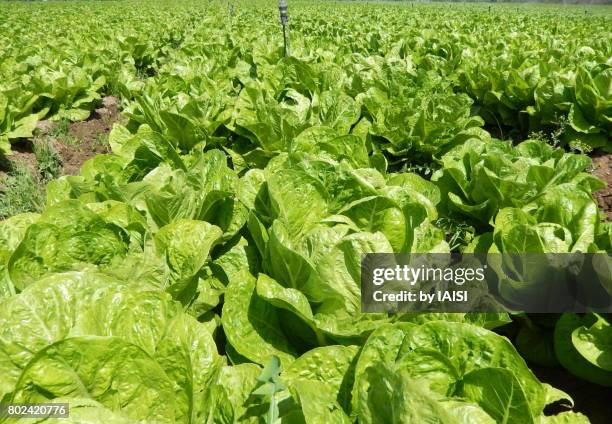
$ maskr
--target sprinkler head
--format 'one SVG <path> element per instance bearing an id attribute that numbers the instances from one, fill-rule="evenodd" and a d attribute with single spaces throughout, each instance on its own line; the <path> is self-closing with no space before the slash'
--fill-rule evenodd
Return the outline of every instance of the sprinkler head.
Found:
<path id="1" fill-rule="evenodd" d="M 284 26 L 288 23 L 289 18 L 288 13 L 288 6 L 286 0 L 279 0 L 279 8 L 281 24 Z"/>

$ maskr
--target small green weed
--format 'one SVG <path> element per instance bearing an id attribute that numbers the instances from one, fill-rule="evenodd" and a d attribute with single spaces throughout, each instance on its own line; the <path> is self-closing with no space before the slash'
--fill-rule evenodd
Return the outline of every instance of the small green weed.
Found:
<path id="1" fill-rule="evenodd" d="M 590 154 L 593 150 L 593 146 L 578 138 L 568 142 L 567 136 L 568 128 L 571 129 L 568 119 L 564 116 L 558 116 L 547 132 L 542 130 L 529 133 L 529 138 L 543 141 L 551 145 L 556 148 L 565 148 L 571 152 L 583 154 Z"/>
<path id="2" fill-rule="evenodd" d="M 45 200 L 44 189 L 40 181 L 37 177 L 32 175 L 28 168 L 24 165 L 20 163 L 11 163 L 8 175 L 0 180 L 0 219 L 5 219 L 20 213 L 29 212 L 40 212 L 44 206 Z"/>
<path id="3" fill-rule="evenodd" d="M 474 228 L 466 223 L 445 217 L 440 217 L 433 223 L 445 232 L 447 241 L 450 247 L 451 251 L 458 251 L 463 247 L 469 244 L 473 240 L 475 232 Z"/>
<path id="4" fill-rule="evenodd" d="M 38 166 L 38 170 L 43 181 L 46 181 L 60 176 L 62 169 L 62 162 L 59 154 L 47 139 L 39 140 L 34 144 L 34 151 Z"/>
<path id="5" fill-rule="evenodd" d="M 81 140 L 74 136 L 70 134 L 70 121 L 65 119 L 57 122 L 57 125 L 48 133 L 48 137 L 55 139 L 59 142 L 65 145 L 72 146 L 76 146 L 81 144 Z"/>
<path id="6" fill-rule="evenodd" d="M 95 152 L 96 147 L 101 147 L 108 146 L 109 144 L 109 134 L 107 133 L 98 133 L 95 140 L 92 144 L 92 148 Z"/>

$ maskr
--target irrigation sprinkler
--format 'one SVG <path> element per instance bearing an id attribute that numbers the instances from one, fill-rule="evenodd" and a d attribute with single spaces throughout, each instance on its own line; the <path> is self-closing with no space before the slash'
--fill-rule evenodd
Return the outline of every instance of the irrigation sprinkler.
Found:
<path id="1" fill-rule="evenodd" d="M 285 57 L 290 55 L 290 49 L 288 27 L 288 22 L 289 18 L 288 13 L 288 6 L 286 0 L 279 0 L 279 5 L 280 19 L 283 30 L 284 52 Z"/>

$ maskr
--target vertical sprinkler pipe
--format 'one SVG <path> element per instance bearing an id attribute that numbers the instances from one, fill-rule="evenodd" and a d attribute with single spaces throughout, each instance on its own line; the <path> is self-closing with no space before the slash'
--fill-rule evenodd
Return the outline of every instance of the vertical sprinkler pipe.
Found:
<path id="1" fill-rule="evenodd" d="M 283 31 L 284 51 L 284 56 L 289 56 L 290 54 L 289 38 L 288 29 L 288 22 L 289 18 L 288 13 L 288 6 L 286 0 L 279 0 L 279 5 L 280 19 Z"/>

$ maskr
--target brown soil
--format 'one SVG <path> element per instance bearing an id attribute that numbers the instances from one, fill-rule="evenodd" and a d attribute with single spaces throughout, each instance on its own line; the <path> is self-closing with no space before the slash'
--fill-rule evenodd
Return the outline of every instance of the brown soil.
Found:
<path id="1" fill-rule="evenodd" d="M 56 125 L 53 121 L 40 121 L 37 125 L 39 137 L 45 137 L 53 146 L 61 158 L 64 175 L 77 175 L 83 163 L 96 155 L 110 152 L 106 137 L 110 131 L 113 124 L 121 119 L 118 108 L 119 104 L 117 98 L 110 96 L 103 99 L 103 105 L 94 111 L 87 121 L 71 123 L 69 129 L 69 136 L 75 140 L 74 144 L 65 144 L 60 140 L 51 137 Z M 20 162 L 28 167 L 33 175 L 37 175 L 37 163 L 33 148 L 35 140 L 26 140 L 12 145 L 13 154 L 6 159 L 11 162 Z M 6 162 L 0 164 L 0 178 L 9 170 L 10 164 Z"/>
<path id="2" fill-rule="evenodd" d="M 593 174 L 602 180 L 606 183 L 606 187 L 595 193 L 595 196 L 600 206 L 603 210 L 607 217 L 607 220 L 612 220 L 612 154 L 600 154 L 593 157 L 594 170 Z"/>
<path id="3" fill-rule="evenodd" d="M 115 97 L 107 97 L 103 99 L 103 107 L 97 109 L 88 120 L 81 122 L 76 122 L 71 124 L 69 134 L 82 142 L 77 146 L 69 146 L 55 143 L 55 146 L 62 158 L 63 168 L 64 175 L 73 175 L 78 174 L 80 168 L 83 163 L 96 155 L 109 152 L 109 147 L 106 141 L 101 142 L 101 137 L 108 134 L 112 128 L 113 123 L 117 122 L 119 118 L 118 101 Z"/>

